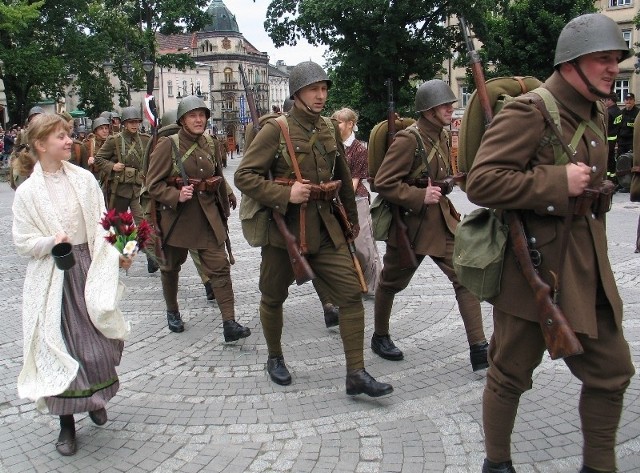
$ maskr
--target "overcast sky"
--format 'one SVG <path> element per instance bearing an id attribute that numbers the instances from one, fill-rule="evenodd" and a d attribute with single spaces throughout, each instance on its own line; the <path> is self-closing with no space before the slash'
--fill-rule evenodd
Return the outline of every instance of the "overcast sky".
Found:
<path id="1" fill-rule="evenodd" d="M 323 46 L 319 47 L 311 46 L 304 40 L 299 41 L 297 46 L 291 47 L 287 46 L 276 49 L 266 32 L 263 25 L 270 0 L 222 0 L 228 9 L 235 15 L 240 31 L 247 40 L 259 50 L 269 53 L 270 63 L 275 64 L 277 60 L 283 60 L 288 65 L 295 65 L 301 62 L 311 60 L 324 66 L 323 52 L 327 49 Z"/>

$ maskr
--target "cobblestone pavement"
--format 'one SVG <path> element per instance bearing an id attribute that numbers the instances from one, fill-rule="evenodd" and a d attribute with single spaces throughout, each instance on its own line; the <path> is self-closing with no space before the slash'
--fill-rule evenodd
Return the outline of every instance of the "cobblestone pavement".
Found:
<path id="1" fill-rule="evenodd" d="M 167 330 L 159 273 L 148 275 L 144 258 L 139 257 L 123 280 L 129 288 L 122 307 L 134 327 L 120 366 L 121 389 L 108 407 L 110 422 L 97 428 L 86 415 L 76 415 L 79 451 L 74 457 L 60 457 L 53 446 L 58 432 L 57 418 L 36 412 L 31 402 L 17 399 L 16 380 L 22 361 L 21 299 L 25 260 L 16 255 L 10 238 L 12 191 L 6 183 L 0 184 L 0 311 L 3 315 L 0 336 L 0 472 L 42 471 L 132 472 L 479 472 L 484 453 L 481 420 L 481 400 L 485 372 L 472 373 L 464 332 L 450 284 L 433 263 L 425 260 L 408 289 L 397 296 L 390 327 L 394 339 L 406 354 L 400 363 L 380 359 L 367 347 L 373 328 L 373 300 L 366 300 L 365 361 L 370 374 L 394 385 L 395 393 L 384 398 L 349 397 L 345 394 L 343 353 L 337 328 L 325 329 L 321 307 L 311 284 L 292 286 L 285 308 L 284 353 L 294 381 L 288 388 L 271 383 L 264 369 L 267 354 L 258 316 L 259 249 L 249 247 L 242 237 L 236 210 L 230 222 L 236 264 L 232 268 L 238 321 L 249 326 L 254 334 L 238 343 L 223 344 L 221 321 L 217 305 L 206 301 L 203 287 L 190 261 L 183 267 L 179 297 L 186 330 L 180 335 Z M 513 458 L 519 472 L 576 472 L 581 465 L 581 444 L 577 403 L 580 386 L 563 363 L 546 358 L 535 374 L 534 389 L 524 395 L 513 435 Z M 610 256 L 625 305 L 625 328 L 636 366 L 640 360 L 640 319 L 639 256 L 633 250 L 640 205 L 628 202 L 628 194 L 617 194 L 609 220 Z M 627 392 L 618 441 L 619 470 L 625 472 L 640 470 L 640 384 L 636 376 Z M 473 208 L 458 188 L 451 197 L 463 214 Z M 491 334 L 490 306 L 483 305 L 487 336 Z M 231 180 L 238 158 L 230 161 L 225 175 Z"/>

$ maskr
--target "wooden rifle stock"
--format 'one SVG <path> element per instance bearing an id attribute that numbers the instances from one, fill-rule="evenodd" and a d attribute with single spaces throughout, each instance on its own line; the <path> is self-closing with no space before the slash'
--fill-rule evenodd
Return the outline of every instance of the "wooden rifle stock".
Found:
<path id="1" fill-rule="evenodd" d="M 355 236 L 353 230 L 353 224 L 350 222 L 345 209 L 339 197 L 336 197 L 332 202 L 334 208 L 337 212 L 339 222 L 343 231 L 348 248 L 351 255 L 355 270 L 357 274 L 361 289 L 361 292 L 366 293 L 368 289 L 360 263 L 357 257 L 355 242 Z"/>
<path id="2" fill-rule="evenodd" d="M 558 305 L 552 299 L 550 286 L 539 276 L 531 259 L 524 229 L 520 215 L 514 211 L 505 211 L 506 221 L 509 228 L 509 240 L 518 262 L 521 271 L 535 295 L 538 319 L 546 346 L 552 359 L 562 358 L 583 353 L 583 348 Z M 478 96 L 485 116 L 485 126 L 489 125 L 493 118 L 493 111 L 490 104 L 486 87 L 483 70 L 479 56 L 468 33 L 468 29 L 464 18 L 459 17 L 460 23 L 467 47 L 471 67 Z"/>
<path id="3" fill-rule="evenodd" d="M 416 268 L 418 265 L 416 256 L 408 236 L 408 228 L 401 215 L 399 206 L 390 203 L 390 207 L 392 211 L 392 217 L 396 225 L 396 243 L 399 255 L 400 268 Z M 386 83 L 388 87 L 388 94 L 389 102 L 387 124 L 388 129 L 387 142 L 387 149 L 390 147 L 394 139 L 396 132 L 395 120 L 396 120 L 395 104 L 393 98 L 393 85 L 390 77 Z"/>
<path id="4" fill-rule="evenodd" d="M 545 283 L 539 275 L 534 266 L 531 259 L 521 219 L 515 211 L 505 211 L 506 219 L 509 229 L 509 234 L 512 247 L 522 273 L 535 294 L 535 300 L 538 310 L 538 319 L 549 354 L 552 359 L 563 358 L 583 353 L 583 348 L 559 307 L 553 302 L 550 286 Z"/>

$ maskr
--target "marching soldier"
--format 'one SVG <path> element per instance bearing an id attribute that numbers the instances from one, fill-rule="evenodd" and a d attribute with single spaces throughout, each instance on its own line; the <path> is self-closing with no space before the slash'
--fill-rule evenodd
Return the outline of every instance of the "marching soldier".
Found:
<path id="1" fill-rule="evenodd" d="M 182 332 L 184 328 L 177 300 L 180 267 L 186 261 L 188 249 L 197 249 L 204 270 L 211 282 L 223 320 L 223 333 L 226 343 L 250 336 L 250 330 L 235 321 L 235 307 L 229 260 L 225 247 L 228 243 L 228 232 L 225 222 L 231 212 L 225 180 L 222 173 L 221 158 L 212 138 L 204 134 L 210 111 L 202 99 L 195 96 L 186 96 L 179 105 L 177 114 L 178 134 L 161 138 L 150 157 L 147 181 L 148 192 L 159 208 L 160 220 L 159 225 L 164 245 L 164 260 L 160 267 L 163 292 L 167 309 L 168 326 L 171 331 Z"/>
<path id="2" fill-rule="evenodd" d="M 365 394 L 375 397 L 392 393 L 392 385 L 378 382 L 365 371 L 363 350 L 364 328 L 364 310 L 359 282 L 338 216 L 332 209 L 333 191 L 318 192 L 320 182 L 337 191 L 336 179 L 345 184 L 339 187 L 339 195 L 357 232 L 357 213 L 353 189 L 337 124 L 321 116 L 331 83 L 322 67 L 310 61 L 298 64 L 292 71 L 289 84 L 290 96 L 296 104 L 286 118 L 286 127 L 297 152 L 295 156 L 281 157 L 279 150 L 281 131 L 277 119 L 269 120 L 253 140 L 235 174 L 235 185 L 245 194 L 267 208 L 282 215 L 292 233 L 299 238 L 301 247 L 308 247 L 307 258 L 316 276 L 316 282 L 340 308 L 339 324 L 346 360 L 346 391 L 348 395 Z M 260 317 L 268 349 L 267 370 L 272 380 L 279 385 L 291 384 L 291 376 L 285 364 L 281 342 L 283 323 L 283 305 L 288 295 L 288 288 L 294 280 L 294 274 L 282 232 L 273 224 L 255 231 L 264 233 L 268 243 L 262 247 L 262 258 L 259 287 L 261 292 Z M 268 178 L 270 172 L 277 178 L 284 178 L 282 186 Z M 300 169 L 294 174 L 293 166 Z"/>
<path id="3" fill-rule="evenodd" d="M 570 20 L 560 33 L 555 51 L 554 72 L 543 85 L 555 98 L 559 107 L 562 134 L 568 144 L 573 137 L 581 136 L 574 147 L 575 162 L 557 164 L 548 128 L 539 109 L 527 99 L 510 102 L 495 118 L 485 134 L 468 177 L 466 190 L 470 200 L 478 205 L 509 211 L 519 210 L 531 249 L 542 254 L 537 271 L 557 296 L 558 304 L 585 352 L 564 358 L 566 366 L 581 382 L 579 406 L 583 441 L 583 473 L 616 472 L 616 433 L 622 412 L 624 393 L 634 373 L 630 350 L 623 333 L 623 306 L 607 254 L 606 215 L 611 194 L 587 201 L 601 185 L 606 174 L 608 153 L 603 116 L 597 102 L 610 94 L 610 88 L 619 71 L 619 63 L 632 54 L 616 22 L 603 14 L 586 14 Z M 517 264 L 512 245 L 508 243 L 504 260 L 500 294 L 492 300 L 494 329 L 489 351 L 489 366 L 483 398 L 483 421 L 486 455 L 482 473 L 514 473 L 511 455 L 511 436 L 522 394 L 532 388 L 532 373 L 541 362 L 546 348 L 535 301 L 536 296 Z M 573 204 L 579 195 L 593 206 Z"/>
<path id="4" fill-rule="evenodd" d="M 424 83 L 418 88 L 415 99 L 415 109 L 421 115 L 415 125 L 397 133 L 375 177 L 375 190 L 389 202 L 400 207 L 411 245 L 416 255 L 418 267 L 406 268 L 400 264 L 400 242 L 396 240 L 396 221 L 392 222 L 383 262 L 383 268 L 378 287 L 375 293 L 375 330 L 371 342 L 371 349 L 382 358 L 393 360 L 403 360 L 403 353 L 392 341 L 389 334 L 389 323 L 395 294 L 406 288 L 425 256 L 429 256 L 452 283 L 470 347 L 470 359 L 473 372 L 487 367 L 487 344 L 482 323 L 482 312 L 478 299 L 459 283 L 453 268 L 453 254 L 454 238 L 459 216 L 446 194 L 438 183 L 451 176 L 449 137 L 444 127 L 450 125 L 454 102 L 458 101 L 447 84 L 440 80 L 431 80 Z"/>
<path id="5" fill-rule="evenodd" d="M 142 134 L 138 130 L 143 118 L 138 107 L 128 107 L 123 110 L 123 118 L 124 130 L 108 137 L 105 142 L 95 156 L 94 166 L 104 177 L 103 187 L 105 192 L 107 208 L 114 209 L 118 212 L 124 212 L 130 209 L 136 223 L 140 222 L 143 218 L 143 211 L 140 201 L 141 190 L 144 179 L 142 170 L 144 151 L 150 138 L 148 134 Z M 157 264 L 147 252 L 147 264 L 149 272 L 157 272 Z"/>
<path id="6" fill-rule="evenodd" d="M 88 135 L 84 143 L 88 153 L 86 168 L 90 170 L 99 181 L 100 179 L 100 173 L 95 163 L 95 156 L 105 142 L 108 137 L 111 123 L 109 118 L 99 117 L 92 121 L 92 133 Z"/>
<path id="7" fill-rule="evenodd" d="M 110 112 L 111 128 L 111 133 L 114 134 L 119 133 L 121 130 L 121 125 L 123 124 L 124 120 L 117 111 L 114 110 Z M 123 110 L 123 114 L 124 116 L 124 112 Z"/>
<path id="8" fill-rule="evenodd" d="M 28 114 L 26 127 L 18 133 L 14 144 L 13 151 L 10 158 L 10 165 L 11 169 L 9 173 L 10 183 L 10 187 L 14 190 L 30 176 L 21 174 L 16 170 L 12 164 L 18 152 L 22 150 L 23 141 L 26 146 L 25 134 L 28 128 L 29 124 L 37 115 L 46 113 L 41 106 L 34 106 L 29 110 Z"/>

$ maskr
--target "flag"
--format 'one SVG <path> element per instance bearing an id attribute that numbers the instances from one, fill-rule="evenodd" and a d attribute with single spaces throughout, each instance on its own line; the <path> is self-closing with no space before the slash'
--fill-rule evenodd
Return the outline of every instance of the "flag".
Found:
<path id="1" fill-rule="evenodd" d="M 144 113 L 146 117 L 149 122 L 151 127 L 156 127 L 158 123 L 158 117 L 156 116 L 157 108 L 156 108 L 154 96 L 150 94 L 146 94 L 144 101 Z"/>

